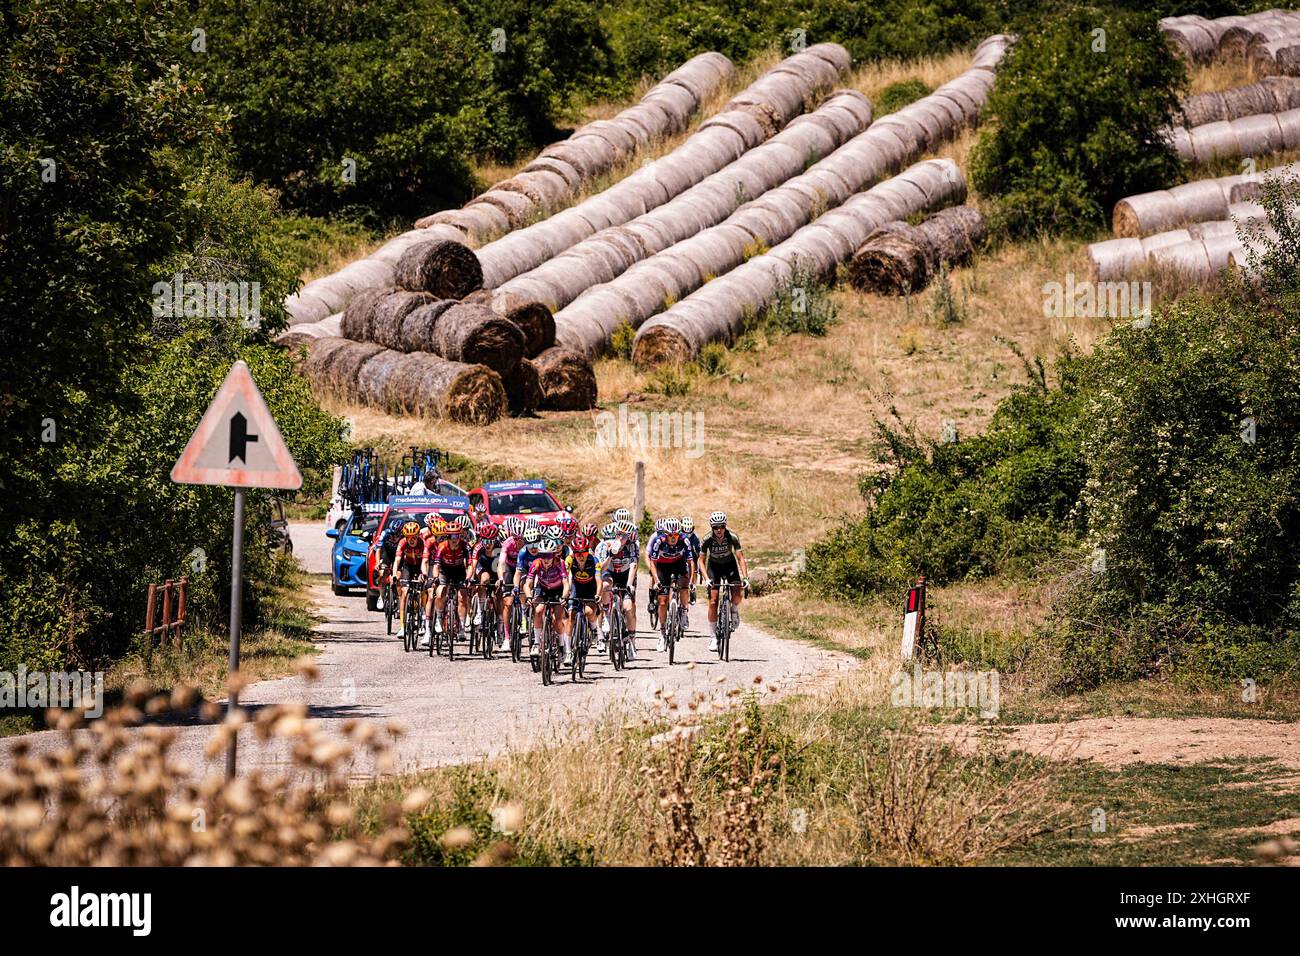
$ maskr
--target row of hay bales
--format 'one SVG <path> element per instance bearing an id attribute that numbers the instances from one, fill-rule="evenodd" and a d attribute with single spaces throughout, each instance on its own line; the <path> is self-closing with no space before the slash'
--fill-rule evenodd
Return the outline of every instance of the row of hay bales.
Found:
<path id="1" fill-rule="evenodd" d="M 1188 223 L 1230 219 L 1234 204 L 1257 200 L 1262 193 L 1263 181 L 1268 176 L 1300 176 L 1300 164 L 1288 164 L 1253 174 L 1241 174 L 1194 181 L 1167 189 L 1127 197 L 1116 204 L 1112 214 L 1113 232 L 1116 237 L 1141 237 L 1169 231 Z"/>
<path id="2" fill-rule="evenodd" d="M 1170 140 L 1179 157 L 1186 162 L 1203 165 L 1218 159 L 1263 156 L 1285 150 L 1300 148 L 1300 108 L 1274 113 L 1262 113 L 1194 126 L 1175 126 L 1169 132 Z"/>
<path id="3" fill-rule="evenodd" d="M 494 295 L 516 295 L 526 300 L 543 301 L 556 310 L 564 308 L 593 286 L 612 281 L 634 264 L 729 218 L 749 197 L 761 195 L 805 171 L 808 156 L 826 156 L 870 125 L 873 116 L 870 101 L 856 90 L 839 90 L 813 112 L 796 117 L 778 134 L 664 204 L 620 226 L 610 226 L 494 290 Z"/>
<path id="4" fill-rule="evenodd" d="M 678 147 L 657 160 L 646 162 L 638 171 L 584 201 L 539 222 L 515 230 L 477 249 L 485 288 L 495 289 L 599 232 L 630 220 L 669 201 L 771 138 L 823 94 L 832 89 L 851 64 L 851 57 L 843 47 L 829 43 L 815 45 L 784 59 L 762 75 L 708 119 Z"/>
<path id="5" fill-rule="evenodd" d="M 317 322 L 342 311 L 353 296 L 365 289 L 395 285 L 394 268 L 402 255 L 411 245 L 435 239 L 477 243 L 526 223 L 549 206 L 562 203 L 590 181 L 631 156 L 635 150 L 659 138 L 686 129 L 693 114 L 732 80 L 735 66 L 721 53 L 706 53 L 692 58 L 653 87 L 639 102 L 611 119 L 588 123 L 567 139 L 549 146 L 519 174 L 495 186 L 460 209 L 440 212 L 419 221 L 415 227 L 388 240 L 377 251 L 311 283 L 286 299 L 285 306 L 292 324 Z"/>
<path id="6" fill-rule="evenodd" d="M 479 243 L 528 223 L 565 202 L 585 184 L 614 168 L 658 139 L 686 130 L 692 116 L 731 81 L 735 72 L 732 62 L 723 54 L 712 52 L 698 55 L 663 78 L 635 104 L 607 120 L 597 120 L 584 125 L 567 138 L 547 146 L 520 173 L 491 187 L 460 209 L 440 211 L 416 221 L 417 228 L 445 224 L 461 230 L 469 241 Z"/>
<path id="7" fill-rule="evenodd" d="M 1179 105 L 1184 127 L 1193 127 L 1258 114 L 1282 112 L 1300 108 L 1300 77 L 1270 76 L 1255 83 L 1220 91 L 1213 91 L 1184 97 Z"/>
<path id="8" fill-rule="evenodd" d="M 1150 265 L 1164 267 L 1168 273 L 1185 279 L 1189 284 L 1212 276 L 1227 265 L 1227 255 L 1240 245 L 1237 226 L 1250 224 L 1266 218 L 1264 208 L 1254 201 L 1231 203 L 1224 218 L 1190 223 L 1187 227 L 1154 233 L 1143 238 L 1125 237 L 1089 244 L 1088 254 L 1094 278 L 1099 281 L 1119 280 L 1141 273 Z"/>
<path id="9" fill-rule="evenodd" d="M 557 344 L 589 356 L 605 348 L 615 330 L 625 322 L 638 328 L 655 314 L 736 268 L 757 252 L 780 244 L 824 210 L 838 206 L 976 120 L 994 83 L 993 71 L 1011 39 L 1000 35 L 986 39 L 977 48 L 971 68 L 935 92 L 878 121 L 803 173 L 743 204 L 720 224 L 704 229 L 635 264 L 609 282 L 593 286 L 555 315 Z M 806 241 L 824 242 L 847 257 L 861 241 L 846 249 L 831 229 Z"/>
<path id="10" fill-rule="evenodd" d="M 920 161 L 900 174 L 850 198 L 847 202 L 819 217 L 768 252 L 752 258 L 678 302 L 640 327 L 634 345 L 634 362 L 643 366 L 689 361 L 709 342 L 731 340 L 742 328 L 746 317 L 762 310 L 802 271 L 821 276 L 831 275 L 840 263 L 847 261 L 875 230 L 890 222 L 904 220 L 916 214 L 965 201 L 966 181 L 955 163 L 945 158 Z"/>
<path id="11" fill-rule="evenodd" d="M 1272 9 L 1248 15 L 1207 18 L 1196 15 L 1180 16 L 1161 19 L 1158 24 L 1161 31 L 1188 61 L 1199 64 L 1220 60 L 1248 59 L 1262 76 L 1287 72 L 1282 63 L 1291 60 L 1288 51 L 1300 46 L 1300 13 L 1288 10 Z"/>
<path id="12" fill-rule="evenodd" d="M 505 376 L 483 364 L 451 360 L 428 352 L 390 349 L 376 342 L 363 342 L 341 336 L 307 334 L 295 328 L 292 338 L 283 336 L 280 343 L 287 346 L 316 393 L 398 414 L 410 414 L 472 424 L 487 424 L 507 414 L 527 414 L 540 407 L 564 410 L 588 409 L 595 405 L 596 381 L 589 362 L 570 351 L 553 347 L 530 359 L 523 359 Z"/>
<path id="13" fill-rule="evenodd" d="M 855 288 L 880 295 L 900 296 L 924 290 L 944 266 L 960 265 L 968 261 L 987 238 L 988 232 L 984 216 L 974 207 L 962 205 L 941 210 L 915 226 L 900 220 L 887 223 L 873 231 L 854 253 L 848 267 L 848 280 Z"/>

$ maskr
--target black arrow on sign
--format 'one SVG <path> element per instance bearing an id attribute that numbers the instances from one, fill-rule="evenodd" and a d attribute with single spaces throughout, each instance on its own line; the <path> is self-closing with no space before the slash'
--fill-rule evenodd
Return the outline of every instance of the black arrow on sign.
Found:
<path id="1" fill-rule="evenodd" d="M 247 430 L 247 420 L 241 412 L 235 412 L 230 421 L 229 460 L 231 463 L 237 458 L 247 465 L 246 452 L 247 443 L 258 441 L 258 436 L 254 434 L 249 434 Z"/>

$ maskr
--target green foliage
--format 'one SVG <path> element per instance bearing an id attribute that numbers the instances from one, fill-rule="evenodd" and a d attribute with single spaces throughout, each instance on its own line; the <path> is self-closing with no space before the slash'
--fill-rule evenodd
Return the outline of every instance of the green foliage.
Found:
<path id="1" fill-rule="evenodd" d="M 647 388 L 650 392 L 662 395 L 666 397 L 680 397 L 689 393 L 693 385 L 694 374 L 692 368 L 682 365 L 672 364 L 662 366 L 656 369 L 647 381 Z"/>
<path id="2" fill-rule="evenodd" d="M 919 79 L 910 79 L 892 83 L 885 87 L 881 92 L 875 104 L 875 111 L 877 116 L 882 116 L 895 112 L 932 92 L 931 88 Z"/>
<path id="3" fill-rule="evenodd" d="M 1165 668 L 1257 678 L 1293 669 L 1300 644 L 1300 567 L 1296 559 L 1300 528 L 1300 369 L 1295 362 L 1300 335 L 1300 311 L 1294 296 L 1275 302 L 1181 300 L 1143 329 L 1120 327 L 1096 354 L 1081 440 L 1090 475 L 1081 500 L 1089 513 L 1089 545 L 1104 554 L 1104 566 L 1094 558 L 1070 602 L 1064 681 L 1085 684 L 1162 672 Z"/>
<path id="4" fill-rule="evenodd" d="M 728 371 L 728 353 L 726 347 L 720 343 L 707 343 L 701 350 L 695 362 L 703 373 L 711 377 L 720 377 L 726 375 Z"/>
<path id="5" fill-rule="evenodd" d="M 488 6 L 453 0 L 385 0 L 359 5 L 317 0 L 295 0 L 293 16 L 273 0 L 201 0 L 197 19 L 208 33 L 208 50 L 195 61 L 213 95 L 234 114 L 227 138 L 236 166 L 260 182 L 282 189 L 288 207 L 314 214 L 349 212 L 377 221 L 462 203 L 473 192 L 472 157 L 482 154 L 508 160 L 554 132 L 553 122 L 582 85 L 602 71 L 607 57 L 592 5 L 585 0 L 562 0 L 558 3 L 513 0 Z M 493 52 L 493 30 L 499 29 L 505 50 Z M 355 163 L 354 182 L 344 176 L 346 159 Z"/>
<path id="6" fill-rule="evenodd" d="M 1177 156 L 1159 134 L 1171 122 L 1185 78 L 1184 68 L 1157 31 L 1154 16 L 1077 8 L 1039 24 L 1008 51 L 984 114 L 986 125 L 972 155 L 971 169 L 974 187 L 998 201 L 993 217 L 996 227 L 1018 237 L 1040 232 L 1083 233 L 1103 225 L 1113 204 L 1124 196 L 1165 187 L 1177 181 L 1181 171 Z"/>
<path id="7" fill-rule="evenodd" d="M 967 317 L 966 296 L 964 289 L 959 300 L 953 289 L 947 264 L 942 263 L 932 289 L 930 306 L 931 314 L 941 326 L 949 326 L 963 323 Z"/>
<path id="8" fill-rule="evenodd" d="M 320 488 L 340 448 L 338 422 L 320 411 L 282 353 L 265 342 L 283 320 L 279 303 L 297 281 L 276 223 L 274 196 L 227 173 L 215 159 L 223 115 L 200 99 L 201 87 L 183 78 L 176 57 L 188 41 L 179 6 L 169 3 L 19 4 L 8 11 L 0 42 L 7 68 L 0 79 L 0 173 L 6 195 L 0 239 L 0 295 L 7 325 L 0 402 L 0 483 L 7 505 L 0 529 L 0 666 L 102 664 L 126 651 L 142 623 L 145 584 L 186 573 L 194 578 L 189 610 L 196 620 L 221 621 L 228 592 L 231 495 L 222 489 L 173 486 L 168 472 L 235 357 L 247 360 L 310 485 Z M 154 283 L 182 279 L 257 283 L 261 289 L 262 328 L 247 328 L 236 318 L 156 318 Z M 249 502 L 246 577 L 247 621 L 257 623 L 259 597 L 282 576 L 267 548 L 267 499 L 254 493 Z M 41 158 L 53 159 L 54 179 L 43 182 Z M 202 573 L 190 556 L 202 548 Z"/>
<path id="9" fill-rule="evenodd" d="M 498 802 L 505 803 L 493 775 L 460 768 L 453 773 L 451 801 L 445 805 L 434 805 L 407 817 L 410 842 L 403 859 L 404 866 L 469 866 L 491 845 L 505 843 L 510 847 L 509 863 L 519 866 L 592 866 L 596 864 L 593 848 L 564 841 L 549 842 L 530 835 L 521 837 L 494 832 L 492 808 Z M 442 839 L 450 830 L 467 829 L 472 838 L 462 845 L 447 845 Z"/>
<path id="10" fill-rule="evenodd" d="M 1078 421 L 1081 399 L 1072 356 L 1066 356 L 1057 365 L 1058 388 L 1048 388 L 1041 367 L 1033 368 L 1034 384 L 1017 388 L 1000 404 L 983 436 L 945 443 L 920 438 L 912 427 L 877 422 L 881 459 L 892 467 L 862 479 L 860 489 L 869 506 L 865 517 L 847 522 L 810 548 L 802 580 L 821 593 L 852 597 L 903 587 L 922 572 L 935 584 L 1002 571 L 1026 573 L 1082 529 L 1075 505 L 1086 474 L 1079 448 Z"/>
<path id="11" fill-rule="evenodd" d="M 617 326 L 611 336 L 611 349 L 614 355 L 627 361 L 631 361 L 634 353 L 636 330 L 629 322 L 624 321 Z"/>
<path id="12" fill-rule="evenodd" d="M 805 334 L 818 337 L 825 335 L 838 318 L 838 308 L 831 298 L 829 285 L 814 273 L 800 267 L 795 269 L 789 281 L 779 289 L 775 298 L 759 313 L 747 315 L 735 347 L 744 350 L 757 350 L 765 346 L 771 339 L 790 334 Z"/>

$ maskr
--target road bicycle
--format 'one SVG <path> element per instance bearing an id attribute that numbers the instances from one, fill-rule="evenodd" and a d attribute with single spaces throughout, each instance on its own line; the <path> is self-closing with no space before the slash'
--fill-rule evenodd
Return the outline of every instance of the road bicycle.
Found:
<path id="1" fill-rule="evenodd" d="M 444 602 L 441 614 L 442 622 L 442 631 L 434 635 L 435 639 L 430 641 L 429 653 L 431 657 L 436 653 L 440 656 L 445 654 L 449 661 L 454 658 L 454 645 L 461 636 L 462 627 L 459 609 L 459 598 L 461 590 L 465 587 L 465 583 L 448 581 L 445 586 L 444 595 Z"/>
<path id="2" fill-rule="evenodd" d="M 391 636 L 393 632 L 393 626 L 394 620 L 398 613 L 397 602 L 397 591 L 393 573 L 391 569 L 386 572 L 382 590 L 382 598 L 386 620 L 387 634 Z"/>
<path id="3" fill-rule="evenodd" d="M 538 652 L 538 668 L 541 673 L 543 685 L 548 686 L 553 682 L 553 675 L 561 669 L 563 652 L 554 623 L 554 610 L 562 606 L 563 602 L 557 600 L 536 603 L 544 608 L 543 625 Z"/>
<path id="4" fill-rule="evenodd" d="M 424 586 L 422 579 L 414 578 L 406 585 L 402 621 L 404 652 L 411 652 L 417 649 L 424 626 L 423 598 Z"/>
<path id="5" fill-rule="evenodd" d="M 593 598 L 584 598 L 576 601 L 571 646 L 573 653 L 572 675 L 571 679 L 575 682 L 580 678 L 585 676 L 585 663 L 591 643 L 591 633 L 592 627 L 585 613 L 585 607 L 595 607 L 599 610 L 597 601 Z"/>
<path id="6" fill-rule="evenodd" d="M 497 599 L 501 588 L 500 582 L 476 587 L 470 606 L 470 655 L 478 653 L 485 659 L 492 659 L 500 626 L 500 617 L 496 610 Z"/>
<path id="7" fill-rule="evenodd" d="M 628 640 L 622 603 L 629 595 L 628 588 L 612 587 L 610 606 L 605 616 L 608 623 L 608 653 L 615 670 L 623 669 L 627 661 L 627 644 Z"/>
<path id="8" fill-rule="evenodd" d="M 653 582 L 648 588 L 648 609 L 650 625 L 651 630 L 659 629 L 659 625 L 658 596 L 659 590 Z M 653 577 L 653 568 L 651 573 Z"/>
<path id="9" fill-rule="evenodd" d="M 716 625 L 717 643 L 717 651 L 722 661 L 729 661 L 730 640 L 733 632 L 733 621 L 734 607 L 732 601 L 732 588 L 743 586 L 739 583 L 709 583 L 709 590 L 720 589 L 718 604 Z"/>
<path id="10" fill-rule="evenodd" d="M 522 594 L 516 588 L 512 595 L 512 600 L 508 620 L 510 651 L 512 662 L 519 663 L 522 657 L 522 646 L 524 638 L 528 636 L 531 625 Z"/>
<path id="11" fill-rule="evenodd" d="M 677 642 L 683 635 L 683 618 L 686 610 L 680 606 L 679 593 L 682 579 L 681 575 L 674 575 L 670 582 L 669 598 L 662 626 L 662 630 L 668 655 L 668 661 L 670 665 L 674 663 L 675 657 L 675 646 Z"/>

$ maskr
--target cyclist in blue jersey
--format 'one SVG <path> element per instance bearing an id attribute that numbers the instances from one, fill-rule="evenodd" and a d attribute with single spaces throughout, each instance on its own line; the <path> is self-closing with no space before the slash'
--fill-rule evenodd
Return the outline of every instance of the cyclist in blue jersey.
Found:
<path id="1" fill-rule="evenodd" d="M 647 556 L 656 573 L 658 583 L 659 619 L 663 628 L 667 626 L 666 617 L 669 591 L 673 577 L 679 578 L 678 591 L 678 603 L 684 610 L 689 600 L 689 592 L 693 585 L 695 571 L 690 545 L 681 533 L 680 522 L 675 518 L 664 519 L 662 532 L 652 537 L 647 549 Z M 661 631 L 658 647 L 659 652 L 666 650 L 666 643 Z"/>

